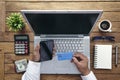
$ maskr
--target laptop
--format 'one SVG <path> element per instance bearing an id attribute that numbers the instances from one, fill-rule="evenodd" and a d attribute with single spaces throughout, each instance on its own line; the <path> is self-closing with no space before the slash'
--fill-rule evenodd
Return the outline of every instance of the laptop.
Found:
<path id="1" fill-rule="evenodd" d="M 64 54 L 66 54 L 66 52 L 80 52 L 87 56 L 89 61 L 88 65 L 90 69 L 90 36 L 89 36 L 99 18 L 100 18 L 103 11 L 101 10 L 21 10 L 22 13 L 25 19 L 30 27 L 34 33 L 34 46 L 36 46 L 40 41 L 45 40 L 54 40 L 55 44 L 56 52 L 52 60 L 43 62 L 41 62 L 41 74 L 80 74 L 80 73 L 73 62 L 72 64 L 70 60 L 63 60 L 59 61 L 58 58 L 57 54 L 60 52 L 61 52 Z M 61 44 L 65 46 L 66 47 L 61 46 Z M 73 46 L 77 46 L 78 47 L 75 47 Z M 72 48 L 72 50 L 70 49 Z"/>

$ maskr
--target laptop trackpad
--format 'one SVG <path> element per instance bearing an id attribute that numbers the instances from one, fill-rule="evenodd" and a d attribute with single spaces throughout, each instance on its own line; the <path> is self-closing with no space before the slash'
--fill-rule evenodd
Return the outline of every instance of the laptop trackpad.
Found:
<path id="1" fill-rule="evenodd" d="M 71 60 L 68 60 L 58 61 L 57 56 L 54 56 L 52 60 L 43 62 L 41 62 L 41 74 L 80 74 L 80 73 L 77 69 L 74 63 L 71 63 Z M 48 65 L 48 66 L 47 67 L 47 65 Z"/>

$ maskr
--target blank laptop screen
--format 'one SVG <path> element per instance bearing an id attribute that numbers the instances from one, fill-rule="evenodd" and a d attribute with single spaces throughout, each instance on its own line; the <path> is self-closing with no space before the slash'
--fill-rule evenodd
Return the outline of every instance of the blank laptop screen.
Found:
<path id="1" fill-rule="evenodd" d="M 85 14 L 81 13 L 38 13 L 40 12 L 36 13 L 28 12 L 30 13 L 24 13 L 24 15 L 26 18 L 28 22 L 32 28 L 35 33 L 35 35 L 46 34 L 89 34 L 89 33 L 91 30 L 96 21 L 97 17 L 98 19 L 99 13 L 83 13 Z"/>

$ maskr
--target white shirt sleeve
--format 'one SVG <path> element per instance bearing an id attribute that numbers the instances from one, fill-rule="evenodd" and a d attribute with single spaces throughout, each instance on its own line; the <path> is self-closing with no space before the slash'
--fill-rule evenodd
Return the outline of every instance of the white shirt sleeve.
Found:
<path id="1" fill-rule="evenodd" d="M 22 80 L 40 80 L 40 62 L 37 62 L 29 61 L 26 71 L 23 75 L 22 78 Z"/>
<path id="2" fill-rule="evenodd" d="M 22 78 L 22 80 L 40 80 L 40 62 L 37 62 L 29 61 L 26 71 L 23 75 Z M 82 80 L 97 80 L 97 79 L 92 71 L 87 75 L 85 76 L 81 76 Z"/>
<path id="3" fill-rule="evenodd" d="M 91 70 L 89 74 L 85 76 L 81 76 L 82 80 L 97 80 L 97 79 L 92 71 Z"/>

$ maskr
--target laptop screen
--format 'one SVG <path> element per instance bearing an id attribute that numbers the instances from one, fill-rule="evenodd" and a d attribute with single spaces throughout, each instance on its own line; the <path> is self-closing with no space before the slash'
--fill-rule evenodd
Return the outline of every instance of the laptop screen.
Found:
<path id="1" fill-rule="evenodd" d="M 90 12 L 82 12 L 82 13 L 78 11 L 68 12 L 66 12 L 62 11 L 64 12 L 57 11 L 59 12 L 55 11 L 57 12 L 52 11 L 54 12 L 50 11 L 22 11 L 25 18 L 26 20 L 27 18 L 27 21 L 32 28 L 35 34 L 35 35 L 46 34 L 89 34 L 89 33 L 96 22 L 96 20 L 97 20 L 100 13 L 98 11 L 97 13 L 93 12 L 92 14 L 92 12 L 88 13 Z"/>

